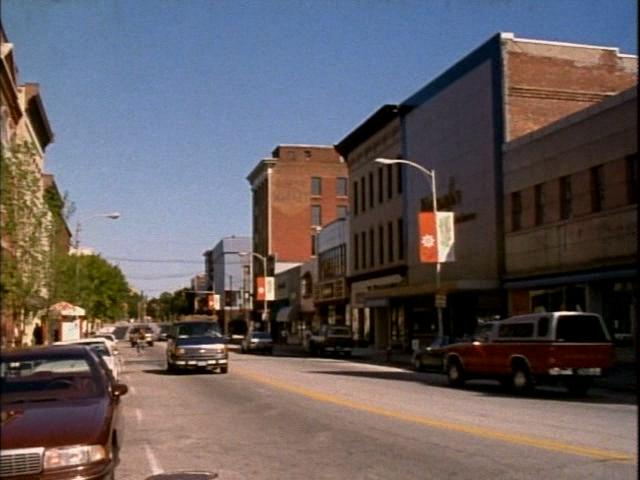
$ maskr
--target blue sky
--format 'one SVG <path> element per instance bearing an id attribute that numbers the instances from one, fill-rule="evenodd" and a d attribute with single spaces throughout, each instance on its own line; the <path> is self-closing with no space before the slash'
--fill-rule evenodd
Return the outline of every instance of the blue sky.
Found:
<path id="1" fill-rule="evenodd" d="M 637 54 L 637 1 L 631 0 L 169 0 L 2 0 L 3 26 L 14 47 L 21 82 L 40 82 L 44 104 L 56 139 L 46 154 L 46 171 L 55 174 L 60 190 L 67 191 L 77 210 L 69 225 L 74 231 L 77 219 L 119 210 L 121 219 L 92 218 L 82 222 L 81 244 L 93 248 L 121 267 L 132 284 L 152 297 L 187 285 L 190 277 L 203 270 L 202 253 L 226 236 L 251 234 L 250 188 L 245 176 L 280 143 L 335 144 L 383 104 L 401 102 L 497 32 L 512 32 L 519 37 L 618 47 L 622 53 Z"/>

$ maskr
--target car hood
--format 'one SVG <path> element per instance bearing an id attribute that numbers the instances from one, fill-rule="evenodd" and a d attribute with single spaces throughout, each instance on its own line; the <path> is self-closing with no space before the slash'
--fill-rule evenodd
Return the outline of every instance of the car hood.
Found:
<path id="1" fill-rule="evenodd" d="M 106 443 L 109 433 L 109 403 L 107 399 L 96 398 L 77 400 L 68 400 L 7 404 L 2 404 L 2 421 L 0 437 L 1 450 L 7 449 L 63 445 Z"/>

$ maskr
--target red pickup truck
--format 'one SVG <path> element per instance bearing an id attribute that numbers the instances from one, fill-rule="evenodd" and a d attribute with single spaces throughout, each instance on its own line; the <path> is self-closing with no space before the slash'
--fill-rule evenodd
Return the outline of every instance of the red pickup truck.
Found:
<path id="1" fill-rule="evenodd" d="M 446 348 L 444 367 L 451 386 L 462 386 L 467 379 L 495 379 L 519 392 L 530 390 L 537 384 L 549 384 L 562 383 L 575 395 L 584 395 L 595 378 L 604 375 L 613 365 L 615 358 L 610 336 L 601 317 L 597 314 L 578 312 L 545 312 L 512 317 L 484 325 L 481 336 L 475 335 L 472 341 L 453 344 Z"/>

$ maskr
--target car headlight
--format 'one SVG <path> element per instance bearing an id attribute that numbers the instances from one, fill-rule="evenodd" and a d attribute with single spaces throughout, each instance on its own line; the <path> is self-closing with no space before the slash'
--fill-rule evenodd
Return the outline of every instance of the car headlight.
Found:
<path id="1" fill-rule="evenodd" d="M 106 450 L 102 445 L 78 445 L 76 446 L 71 446 L 52 448 L 45 450 L 44 459 L 44 470 L 57 468 L 83 465 L 107 459 L 108 457 Z"/>
<path id="2" fill-rule="evenodd" d="M 175 354 L 178 355 L 185 355 L 186 351 L 184 348 L 176 348 L 175 350 Z"/>
<path id="3" fill-rule="evenodd" d="M 218 345 L 213 346 L 213 350 L 217 352 L 225 352 L 226 350 L 226 345 L 222 344 Z"/>

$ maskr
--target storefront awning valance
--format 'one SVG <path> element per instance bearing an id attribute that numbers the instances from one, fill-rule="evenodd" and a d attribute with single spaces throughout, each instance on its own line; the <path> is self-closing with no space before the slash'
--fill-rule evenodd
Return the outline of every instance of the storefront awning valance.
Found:
<path id="1" fill-rule="evenodd" d="M 288 306 L 282 307 L 278 310 L 276 317 L 276 322 L 280 322 L 284 323 L 286 322 L 290 322 L 294 319 L 297 314 L 299 309 L 297 305 L 292 306 Z"/>

